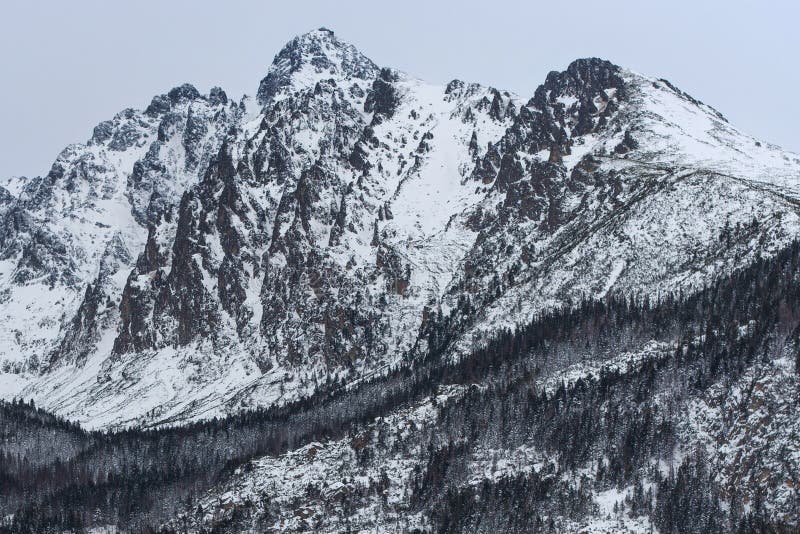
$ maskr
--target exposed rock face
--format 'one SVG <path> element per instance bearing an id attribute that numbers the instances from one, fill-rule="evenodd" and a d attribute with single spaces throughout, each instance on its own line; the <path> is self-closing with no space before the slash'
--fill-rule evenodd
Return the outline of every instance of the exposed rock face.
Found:
<path id="1" fill-rule="evenodd" d="M 364 112 L 373 113 L 373 125 L 378 124 L 384 120 L 391 119 L 399 102 L 397 91 L 393 84 L 394 82 L 398 81 L 398 76 L 388 69 L 384 68 L 372 84 L 372 90 L 369 94 L 364 104 Z"/>
<path id="2" fill-rule="evenodd" d="M 359 379 L 426 353 L 433 326 L 448 331 L 446 350 L 455 357 L 499 330 L 529 319 L 543 309 L 621 289 L 644 296 L 693 287 L 782 246 L 797 232 L 798 158 L 771 146 L 757 146 L 710 108 L 663 81 L 645 78 L 600 59 L 577 59 L 563 72 L 552 72 L 527 102 L 507 92 L 454 80 L 445 87 L 427 85 L 400 72 L 378 66 L 328 30 L 320 29 L 292 40 L 276 57 L 255 97 L 235 103 L 218 87 L 205 96 L 189 84 L 155 97 L 145 111 L 126 110 L 96 127 L 90 142 L 66 148 L 45 177 L 26 180 L 18 194 L 0 190 L 2 282 L 0 336 L 6 367 L 30 382 L 25 394 L 95 426 L 186 420 L 284 401 L 311 393 L 321 384 Z M 738 223 L 740 231 L 724 242 L 718 236 Z M 101 370 L 86 378 L 85 368 Z"/>
<path id="3" fill-rule="evenodd" d="M 86 145 L 72 145 L 64 150 L 45 177 L 26 180 L 16 196 L 3 198 L 3 227 L 0 248 L 7 270 L 4 278 L 7 313 L 3 320 L 3 355 L 7 368 L 53 371 L 62 364 L 81 367 L 89 354 L 108 350 L 120 323 L 120 292 L 135 259 L 145 243 L 146 229 L 160 224 L 179 201 L 181 193 L 204 173 L 210 159 L 218 150 L 224 133 L 240 111 L 237 105 L 227 103 L 218 90 L 205 98 L 192 85 L 184 85 L 154 99 L 145 112 L 126 110 L 97 126 Z"/>

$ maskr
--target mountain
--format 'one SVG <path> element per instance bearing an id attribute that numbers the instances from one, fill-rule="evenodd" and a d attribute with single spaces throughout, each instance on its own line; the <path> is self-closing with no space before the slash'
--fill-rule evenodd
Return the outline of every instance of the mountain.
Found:
<path id="1" fill-rule="evenodd" d="M 800 157 L 740 132 L 717 111 L 663 80 L 640 75 L 598 58 L 578 59 L 561 72 L 551 72 L 530 98 L 460 80 L 435 86 L 374 62 L 324 28 L 292 39 L 277 55 L 252 96 L 233 101 L 218 87 L 204 95 L 188 83 L 153 98 L 146 110 L 125 110 L 95 128 L 87 143 L 66 147 L 45 177 L 16 177 L 0 182 L 0 394 L 30 400 L 0 403 L 3 442 L 0 446 L 0 529 L 36 532 L 89 528 L 175 532 L 301 531 L 574 532 L 794 532 L 800 523 L 799 368 Z"/>
<path id="2" fill-rule="evenodd" d="M 655 298 L 670 291 L 690 291 L 790 242 L 797 231 L 799 157 L 740 133 L 719 113 L 662 80 L 644 77 L 598 59 L 582 59 L 549 76 L 529 100 L 496 89 L 454 80 L 442 88 L 376 64 L 322 28 L 292 40 L 279 52 L 253 98 L 233 102 L 218 88 L 204 96 L 188 84 L 156 97 L 145 111 L 126 110 L 96 128 L 88 143 L 65 148 L 45 177 L 26 180 L 3 195 L 0 336 L 7 394 L 36 399 L 42 406 L 94 428 L 185 422 L 259 406 L 278 405 L 413 362 L 427 352 L 425 327 L 447 316 L 454 338 L 450 351 L 455 358 L 501 329 L 527 322 L 543 310 L 619 291 Z"/>

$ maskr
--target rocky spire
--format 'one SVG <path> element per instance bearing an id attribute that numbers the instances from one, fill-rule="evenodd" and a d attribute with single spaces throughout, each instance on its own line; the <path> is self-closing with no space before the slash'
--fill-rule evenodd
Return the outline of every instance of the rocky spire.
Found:
<path id="1" fill-rule="evenodd" d="M 312 88 L 317 81 L 330 78 L 344 80 L 355 78 L 369 81 L 377 76 L 379 69 L 371 60 L 362 54 L 352 45 L 339 40 L 331 29 L 321 28 L 297 37 L 288 42 L 276 56 L 265 78 L 261 81 L 257 95 L 259 103 L 263 105 L 283 89 L 291 87 L 297 88 Z"/>

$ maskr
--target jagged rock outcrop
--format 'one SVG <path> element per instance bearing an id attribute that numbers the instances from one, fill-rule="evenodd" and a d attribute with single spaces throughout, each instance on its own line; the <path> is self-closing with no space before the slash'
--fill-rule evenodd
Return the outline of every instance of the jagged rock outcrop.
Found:
<path id="1" fill-rule="evenodd" d="M 26 180 L 12 200 L 6 199 L 0 248 L 11 282 L 5 289 L 7 310 L 17 310 L 4 317 L 2 358 L 35 372 L 39 367 L 52 371 L 62 364 L 80 367 L 89 354 L 108 349 L 109 343 L 98 346 L 103 338 L 112 338 L 118 329 L 120 293 L 133 261 L 145 243 L 146 229 L 159 224 L 178 202 L 182 191 L 201 177 L 229 125 L 240 113 L 239 105 L 230 103 L 218 89 L 203 97 L 192 85 L 184 85 L 154 99 L 144 112 L 129 109 L 98 125 L 88 143 L 65 148 L 46 176 Z"/>

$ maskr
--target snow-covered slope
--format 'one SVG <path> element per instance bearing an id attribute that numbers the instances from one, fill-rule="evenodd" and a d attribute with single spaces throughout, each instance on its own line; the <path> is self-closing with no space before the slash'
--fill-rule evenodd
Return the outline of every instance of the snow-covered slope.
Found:
<path id="1" fill-rule="evenodd" d="M 650 295 L 695 287 L 784 246 L 800 228 L 800 158 L 741 133 L 715 111 L 661 80 L 644 77 L 598 59 L 576 60 L 562 73 L 551 73 L 529 101 L 503 91 L 458 81 L 437 87 L 375 63 L 322 28 L 292 40 L 276 57 L 253 98 L 234 104 L 218 89 L 203 97 L 188 85 L 156 98 L 146 111 L 126 111 L 97 128 L 91 142 L 64 151 L 46 178 L 10 181 L 0 198 L 3 229 L 0 238 L 0 346 L 5 396 L 33 397 L 41 405 L 92 427 L 176 423 L 289 401 L 312 393 L 321 386 L 356 380 L 408 362 L 429 350 L 427 331 L 445 324 L 455 340 L 447 349 L 454 355 L 470 350 L 500 328 L 526 321 L 543 309 L 616 291 Z"/>

